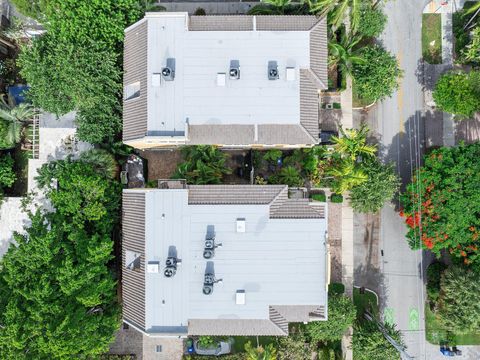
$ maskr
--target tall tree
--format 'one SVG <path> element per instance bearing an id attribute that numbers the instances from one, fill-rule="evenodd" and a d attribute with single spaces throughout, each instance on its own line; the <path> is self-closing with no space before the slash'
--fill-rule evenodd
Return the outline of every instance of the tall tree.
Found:
<path id="1" fill-rule="evenodd" d="M 386 201 L 390 201 L 398 190 L 400 185 L 399 177 L 395 173 L 392 165 L 383 165 L 376 159 L 367 159 L 362 167 L 367 177 L 367 180 L 356 186 L 352 187 L 350 194 L 350 202 L 353 209 L 358 212 L 365 213 L 376 213 L 381 209 Z"/>
<path id="2" fill-rule="evenodd" d="M 398 83 L 404 72 L 400 68 L 396 58 L 382 47 L 377 45 L 363 47 L 358 55 L 364 59 L 364 63 L 356 63 L 353 67 L 353 74 L 354 86 L 356 87 L 358 95 L 363 99 L 370 101 L 374 101 L 381 100 L 392 95 L 399 85 Z"/>
<path id="3" fill-rule="evenodd" d="M 361 11 L 363 6 L 369 2 L 362 0 L 314 0 L 310 1 L 311 5 L 311 12 L 318 13 L 323 16 L 330 15 L 332 25 L 336 28 L 340 27 L 350 13 L 351 30 L 355 33 L 360 21 Z"/>
<path id="4" fill-rule="evenodd" d="M 110 178 L 108 174 L 99 171 L 89 162 L 67 160 L 47 163 L 39 171 L 39 185 L 54 208 L 53 212 L 38 211 L 30 214 L 31 225 L 25 229 L 26 234 L 15 234 L 15 241 L 0 262 L 0 353 L 7 359 L 27 358 L 38 359 L 58 359 L 91 358 L 106 351 L 119 325 L 119 310 L 116 300 L 116 283 L 108 265 L 112 258 L 113 243 L 111 237 L 112 231 L 118 220 L 117 215 L 119 204 L 119 185 Z"/>
<path id="5" fill-rule="evenodd" d="M 451 255 L 469 264 L 480 265 L 480 256 L 478 245 L 480 238 L 480 189 L 478 185 L 480 181 L 480 143 L 464 144 L 454 147 L 443 147 L 435 150 L 424 156 L 424 165 L 416 172 L 401 198 L 404 208 L 400 215 L 404 217 L 408 230 L 407 237 L 412 248 L 420 248 L 429 249 L 439 256 L 444 249 L 449 251 Z"/>
<path id="6" fill-rule="evenodd" d="M 356 49 L 356 45 L 360 42 L 361 38 L 358 36 L 348 35 L 344 35 L 339 42 L 330 41 L 328 44 L 329 52 L 329 66 L 337 66 L 342 72 L 351 76 L 352 74 L 354 64 L 361 64 L 365 61 L 360 54 L 360 50 Z"/>
<path id="7" fill-rule="evenodd" d="M 339 128 L 341 136 L 339 137 L 333 136 L 332 140 L 336 146 L 336 152 L 338 152 L 342 158 L 347 158 L 352 161 L 357 161 L 359 157 L 364 157 L 366 158 L 374 156 L 378 148 L 375 145 L 367 144 L 367 139 L 369 128 L 363 123 L 359 129 L 343 129 L 343 127 Z"/>

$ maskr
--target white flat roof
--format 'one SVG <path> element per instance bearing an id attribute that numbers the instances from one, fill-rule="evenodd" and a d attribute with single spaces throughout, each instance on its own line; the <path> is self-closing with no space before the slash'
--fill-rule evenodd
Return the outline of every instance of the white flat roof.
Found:
<path id="1" fill-rule="evenodd" d="M 271 219 L 269 215 L 269 205 L 188 205 L 188 189 L 172 190 L 174 189 L 146 191 L 145 198 L 145 262 L 156 261 L 160 263 L 160 273 L 146 273 L 145 294 L 145 330 L 152 332 L 187 327 L 189 319 L 269 319 L 269 305 L 326 305 L 326 250 L 325 239 L 326 219 Z M 208 225 L 215 227 L 216 241 L 224 245 L 216 249 L 215 257 L 208 266 L 213 266 L 216 278 L 223 278 L 223 284 L 215 284 L 212 295 L 204 295 L 202 291 L 207 260 L 202 257 Z M 182 262 L 173 278 L 166 278 L 163 273 L 167 256 L 174 250 Z M 245 290 L 245 305 L 236 304 L 236 290 Z M 237 232 L 237 218 L 245 218 L 245 233 Z"/>
<path id="2" fill-rule="evenodd" d="M 187 15 L 182 13 L 172 13 L 167 16 L 148 16 L 148 131 L 185 131 L 187 120 L 191 125 L 236 124 L 300 124 L 300 79 L 299 68 L 310 68 L 310 31 L 187 31 Z M 175 81 L 166 81 L 162 78 L 159 87 L 152 86 L 152 73 L 160 73 L 170 57 L 175 59 Z M 240 67 L 240 80 L 230 80 L 228 74 L 231 59 L 239 61 Z M 277 61 L 280 80 L 267 80 L 268 61 Z M 217 73 L 227 73 L 225 86 L 217 86 Z M 295 72 L 295 80 L 286 81 L 286 67 L 293 67 Z"/>

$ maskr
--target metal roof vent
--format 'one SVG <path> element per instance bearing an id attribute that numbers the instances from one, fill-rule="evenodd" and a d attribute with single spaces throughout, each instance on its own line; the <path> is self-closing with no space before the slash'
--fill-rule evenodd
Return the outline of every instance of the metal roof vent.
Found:
<path id="1" fill-rule="evenodd" d="M 245 305 L 246 299 L 246 297 L 245 290 L 237 290 L 236 293 L 236 304 L 239 305 Z"/>
<path id="2" fill-rule="evenodd" d="M 217 86 L 222 87 L 224 87 L 226 84 L 226 74 L 224 73 L 217 73 L 217 77 L 216 82 Z"/>
<path id="3" fill-rule="evenodd" d="M 166 81 L 173 81 L 175 77 L 175 59 L 173 58 L 168 58 L 167 61 L 166 67 L 163 67 L 161 72 L 163 77 L 165 80 Z"/>
<path id="4" fill-rule="evenodd" d="M 236 80 L 240 79 L 240 67 L 239 60 L 232 60 L 230 61 L 229 78 L 232 80 Z"/>
<path id="5" fill-rule="evenodd" d="M 236 232 L 239 233 L 245 233 L 246 229 L 246 222 L 245 218 L 238 218 L 236 221 Z"/>
<path id="6" fill-rule="evenodd" d="M 159 271 L 159 263 L 156 261 L 149 261 L 147 265 L 147 273 L 158 273 Z"/>
<path id="7" fill-rule="evenodd" d="M 276 61 L 269 61 L 268 64 L 268 79 L 271 80 L 275 80 L 279 79 L 278 65 Z"/>
<path id="8" fill-rule="evenodd" d="M 296 77 L 295 68 L 293 67 L 287 67 L 286 70 L 286 80 L 289 81 L 295 81 Z"/>

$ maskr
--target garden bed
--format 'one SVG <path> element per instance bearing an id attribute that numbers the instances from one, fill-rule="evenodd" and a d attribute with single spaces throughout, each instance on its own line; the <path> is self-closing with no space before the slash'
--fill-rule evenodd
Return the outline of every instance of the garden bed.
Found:
<path id="1" fill-rule="evenodd" d="M 422 51 L 423 59 L 427 62 L 431 64 L 442 64 L 442 33 L 441 14 L 423 14 L 422 21 Z"/>
<path id="2" fill-rule="evenodd" d="M 30 151 L 21 149 L 20 144 L 14 149 L 2 152 L 3 153 L 9 153 L 14 160 L 14 170 L 16 175 L 16 179 L 13 185 L 9 188 L 5 188 L 5 195 L 8 196 L 17 197 L 26 195 L 28 191 L 28 160 L 31 156 L 30 155 Z"/>

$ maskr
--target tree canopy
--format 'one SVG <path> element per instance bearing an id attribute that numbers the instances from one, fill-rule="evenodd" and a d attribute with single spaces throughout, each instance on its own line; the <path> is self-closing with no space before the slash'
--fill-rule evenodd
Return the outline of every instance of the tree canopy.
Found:
<path id="1" fill-rule="evenodd" d="M 453 265 L 443 272 L 440 284 L 440 293 L 437 313 L 442 323 L 453 332 L 460 333 L 476 332 L 480 326 L 480 282 L 478 281 L 480 273 L 472 269 L 468 269 L 462 266 L 458 266 Z"/>
<path id="2" fill-rule="evenodd" d="M 112 232 L 117 223 L 120 195 L 119 185 L 111 179 L 107 173 L 100 171 L 91 163 L 83 160 L 73 161 L 69 159 L 49 163 L 40 168 L 38 182 L 55 210 L 51 213 L 40 209 L 30 214 L 31 225 L 25 229 L 25 234 L 15 234 L 16 243 L 11 245 L 0 263 L 0 352 L 7 358 L 24 358 L 26 352 L 34 359 L 58 359 L 87 358 L 105 352 L 119 326 L 119 310 L 116 300 L 116 282 L 109 267 L 113 249 Z"/>
<path id="3" fill-rule="evenodd" d="M 374 7 L 372 6 L 364 6 L 360 13 L 360 18 L 357 30 L 358 34 L 362 35 L 364 37 L 371 38 L 376 37 L 380 35 L 384 29 L 387 22 L 387 17 L 379 6 Z"/>
<path id="4" fill-rule="evenodd" d="M 480 265 L 480 258 L 478 248 L 480 232 L 480 186 L 480 143 L 468 144 L 464 144 L 454 147 L 443 147 L 432 151 L 424 157 L 424 164 L 417 172 L 401 197 L 404 208 L 400 215 L 404 217 L 408 230 L 407 237 L 411 247 L 417 249 L 421 247 L 433 251 L 438 257 L 445 248 L 455 257 L 462 260 L 467 264 Z"/>
<path id="5" fill-rule="evenodd" d="M 433 97 L 438 108 L 443 111 L 467 117 L 472 116 L 475 112 L 480 111 L 480 71 L 471 71 L 470 73 L 460 72 L 450 72 L 442 75 L 436 84 L 433 93 Z"/>
<path id="6" fill-rule="evenodd" d="M 356 360 L 383 360 L 387 359 L 392 360 L 400 359 L 400 355 L 393 345 L 388 342 L 375 323 L 369 321 L 365 321 L 356 325 L 354 328 L 352 343 L 353 358 Z M 402 343 L 401 333 L 391 326 L 385 323 L 385 327 L 390 336 L 398 342 Z"/>
<path id="7" fill-rule="evenodd" d="M 353 64 L 353 79 L 358 93 L 363 99 L 371 101 L 379 100 L 391 96 L 398 87 L 398 80 L 402 77 L 403 73 L 399 66 L 397 59 L 382 47 L 378 45 L 364 46 L 359 53 L 365 62 Z"/>
<path id="8" fill-rule="evenodd" d="M 367 180 L 352 188 L 350 194 L 350 202 L 353 209 L 358 212 L 367 213 L 376 213 L 381 209 L 386 201 L 390 201 L 399 188 L 400 182 L 398 177 L 393 169 L 393 165 L 384 165 L 377 159 L 367 159 L 362 167 L 367 177 Z"/>
<path id="9" fill-rule="evenodd" d="M 45 20 L 46 34 L 34 39 L 31 44 L 24 45 L 18 59 L 22 75 L 30 85 L 28 95 L 36 106 L 58 115 L 62 115 L 73 110 L 78 111 L 77 118 L 78 134 L 80 139 L 93 143 L 99 143 L 106 140 L 111 140 L 121 129 L 121 58 L 124 29 L 139 18 L 143 14 L 138 0 L 96 0 L 79 2 L 75 0 L 49 0 L 44 2 L 40 2 Z"/>
<path id="10" fill-rule="evenodd" d="M 312 321 L 305 325 L 305 334 L 314 342 L 327 342 L 340 340 L 349 327 L 353 324 L 356 318 L 356 309 L 351 299 L 344 295 L 340 294 L 336 294 L 334 295 L 329 295 L 328 303 L 329 307 L 328 317 L 328 321 Z"/>

